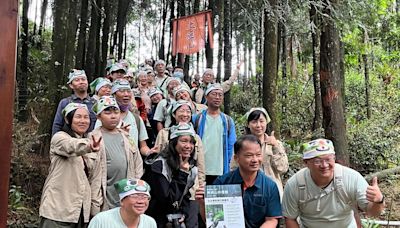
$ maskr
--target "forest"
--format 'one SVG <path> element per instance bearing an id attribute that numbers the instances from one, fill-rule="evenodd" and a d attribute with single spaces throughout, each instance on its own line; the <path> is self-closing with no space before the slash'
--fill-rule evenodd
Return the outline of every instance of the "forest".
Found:
<path id="1" fill-rule="evenodd" d="M 165 60 L 166 64 L 174 66 L 183 64 L 186 82 L 190 83 L 196 73 L 202 75 L 205 68 L 213 68 L 218 82 L 227 80 L 238 63 L 243 62 L 238 78 L 231 90 L 225 94 L 223 110 L 234 118 L 238 134 L 244 130 L 246 121 L 244 115 L 251 107 L 265 107 L 273 120 L 268 126 L 268 132 L 274 131 L 276 136 L 284 143 L 289 159 L 289 170 L 284 179 L 289 177 L 302 167 L 302 155 L 298 152 L 301 144 L 312 139 L 324 137 L 333 140 L 338 162 L 349 165 L 371 180 L 371 173 L 376 173 L 386 197 L 387 207 L 380 219 L 387 221 L 400 220 L 400 142 L 400 0 L 394 0 L 231 0 L 68 0 L 20 0 L 19 5 L 19 25 L 13 131 L 13 143 L 7 224 L 11 227 L 36 227 L 41 192 L 48 170 L 51 127 L 59 101 L 72 93 L 66 83 L 69 71 L 73 68 L 85 70 L 89 81 L 104 75 L 108 59 L 126 59 L 134 71 L 148 58 Z M 208 38 L 204 50 L 192 55 L 172 55 L 172 20 L 183 16 L 197 13 L 203 11 L 211 11 L 214 40 L 213 49 Z"/>

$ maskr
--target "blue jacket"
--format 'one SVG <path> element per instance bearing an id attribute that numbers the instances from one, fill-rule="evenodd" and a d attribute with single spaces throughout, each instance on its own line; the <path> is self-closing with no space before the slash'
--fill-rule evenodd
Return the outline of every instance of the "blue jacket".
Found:
<path id="1" fill-rule="evenodd" d="M 223 140 L 224 138 L 223 146 L 224 150 L 223 157 L 224 162 L 223 165 L 223 172 L 224 174 L 229 172 L 230 170 L 230 160 L 232 156 L 233 152 L 234 143 L 236 142 L 236 138 L 235 125 L 233 119 L 229 116 L 222 112 L 220 114 L 222 121 L 224 130 L 223 133 Z M 203 138 L 206 119 L 207 112 L 207 108 L 206 110 L 204 110 L 199 114 L 193 116 L 193 121 L 195 129 L 200 138 Z M 201 118 L 198 121 L 197 118 Z M 227 121 L 229 121 L 229 124 L 228 123 Z"/>
<path id="2" fill-rule="evenodd" d="M 97 118 L 95 114 L 92 110 L 93 105 L 95 104 L 96 100 L 88 95 L 87 97 L 82 100 L 82 99 L 78 97 L 74 94 L 72 94 L 72 95 L 66 98 L 64 98 L 59 102 L 58 106 L 53 123 L 52 128 L 52 136 L 63 128 L 65 122 L 64 118 L 62 114 L 62 110 L 71 102 L 78 103 L 86 104 L 90 112 L 90 125 L 88 131 L 89 132 L 91 132 L 94 128 L 95 123 Z"/>

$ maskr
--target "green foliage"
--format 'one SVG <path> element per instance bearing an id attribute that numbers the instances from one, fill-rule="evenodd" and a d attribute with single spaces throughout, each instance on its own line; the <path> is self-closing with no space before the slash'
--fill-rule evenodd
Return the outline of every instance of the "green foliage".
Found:
<path id="1" fill-rule="evenodd" d="M 375 221 L 371 219 L 366 219 L 368 220 L 362 220 L 362 227 L 365 228 L 377 228 L 381 227 L 380 225 L 375 223 Z"/>
<path id="2" fill-rule="evenodd" d="M 12 185 L 10 188 L 9 193 L 9 203 L 8 205 L 10 210 L 16 211 L 21 210 L 29 210 L 29 209 L 23 206 L 23 198 L 27 197 L 26 196 L 26 194 L 22 192 L 21 186 Z"/>

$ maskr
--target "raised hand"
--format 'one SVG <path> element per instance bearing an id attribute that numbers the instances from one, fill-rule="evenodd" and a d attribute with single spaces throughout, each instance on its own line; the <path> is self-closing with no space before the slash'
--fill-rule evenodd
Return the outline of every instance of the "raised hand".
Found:
<path id="1" fill-rule="evenodd" d="M 131 129 L 131 125 L 129 124 L 125 124 L 123 121 L 120 128 L 126 132 L 129 133 L 130 129 Z"/>
<path id="2" fill-rule="evenodd" d="M 90 143 L 90 147 L 93 153 L 94 152 L 98 152 L 100 149 L 100 143 L 102 139 L 102 137 L 100 137 L 97 141 L 93 135 L 92 136 Z"/>
<path id="3" fill-rule="evenodd" d="M 367 186 L 366 197 L 369 202 L 378 203 L 382 201 L 383 197 L 383 196 L 379 188 L 378 183 L 377 177 L 373 177 L 373 178 L 371 181 L 371 185 Z"/>
<path id="4" fill-rule="evenodd" d="M 278 142 L 274 135 L 274 131 L 272 131 L 270 136 L 267 135 L 265 139 L 266 143 L 273 146 L 277 146 L 278 144 Z"/>

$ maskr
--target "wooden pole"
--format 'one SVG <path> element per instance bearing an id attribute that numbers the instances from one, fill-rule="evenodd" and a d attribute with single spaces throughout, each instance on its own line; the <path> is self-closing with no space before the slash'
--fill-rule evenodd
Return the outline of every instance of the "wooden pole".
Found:
<path id="1" fill-rule="evenodd" d="M 12 146 L 12 130 L 13 114 L 14 92 L 15 88 L 16 60 L 17 31 L 18 9 L 18 0 L 5 0 L 1 2 L 0 13 L 0 40 L 0 105 L 1 109 L 0 120 L 1 125 L 0 130 L 0 227 L 6 227 L 7 220 L 8 200 L 9 179 L 10 173 L 10 165 Z"/>

